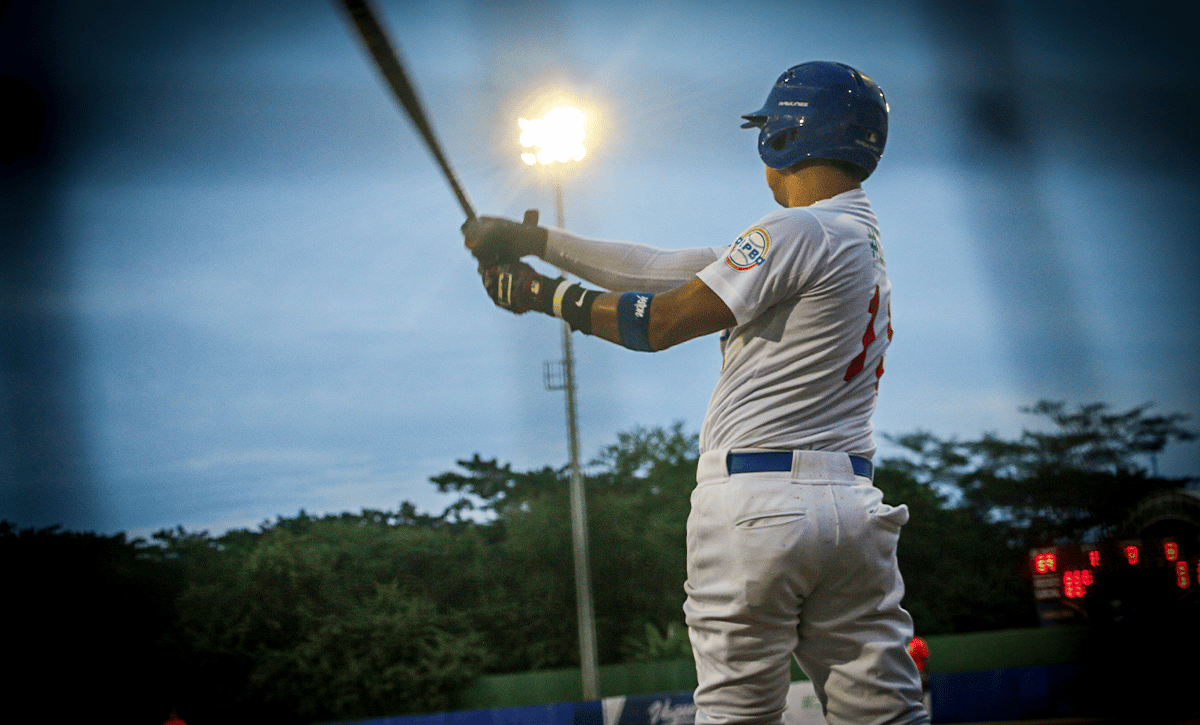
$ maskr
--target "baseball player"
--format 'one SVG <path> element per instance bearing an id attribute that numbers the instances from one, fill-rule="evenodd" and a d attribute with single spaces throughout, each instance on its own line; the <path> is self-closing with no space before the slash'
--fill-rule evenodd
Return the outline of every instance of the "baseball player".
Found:
<path id="1" fill-rule="evenodd" d="M 911 618 L 901 607 L 903 586 L 895 555 L 900 528 L 908 520 L 908 508 L 888 506 L 872 483 L 872 417 L 891 333 L 888 282 L 878 224 L 860 184 L 874 171 L 885 146 L 888 108 L 883 93 L 872 80 L 846 64 L 810 61 L 781 74 L 762 108 L 744 116 L 744 128 L 759 128 L 758 148 L 769 188 L 782 209 L 764 215 L 729 246 L 668 251 L 631 243 L 603 241 L 495 217 L 481 217 L 462 226 L 467 246 L 479 260 L 485 288 L 496 304 L 518 314 L 532 310 L 560 317 L 577 330 L 637 351 L 656 352 L 699 336 L 719 332 L 724 364 L 701 430 L 699 464 L 687 530 L 686 619 L 697 665 L 696 723 L 782 723 L 792 656 L 810 678 L 830 724 L 927 723 L 918 671 L 906 648 L 913 635 Z M 518 258 L 536 255 L 602 290 L 541 275 Z"/>

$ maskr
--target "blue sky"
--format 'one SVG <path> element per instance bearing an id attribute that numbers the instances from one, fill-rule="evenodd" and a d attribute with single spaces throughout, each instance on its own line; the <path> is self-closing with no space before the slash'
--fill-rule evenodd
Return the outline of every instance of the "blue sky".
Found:
<path id="1" fill-rule="evenodd" d="M 428 479 L 476 452 L 526 468 L 566 463 L 563 394 L 543 390 L 542 364 L 562 355 L 556 321 L 502 314 L 483 294 L 457 231 L 462 213 L 417 136 L 383 86 L 336 5 L 326 0 L 246 3 L 206 0 L 192 3 L 43 3 L 21 36 L 24 3 L 10 13 L 5 38 L 29 37 L 16 56 L 52 94 L 57 113 L 51 156 L 25 173 L 6 213 L 28 242 L 6 258 L 7 395 L 0 516 L 17 524 L 144 534 L 175 525 L 218 532 L 286 515 L 393 508 L 406 499 L 435 512 L 444 504 Z M 896 328 L 875 422 L 880 434 L 926 429 L 945 436 L 1013 435 L 1034 422 L 1018 410 L 1042 398 L 1196 414 L 1197 222 L 1196 63 L 1183 32 L 1195 12 L 1171 3 L 1129 19 L 1098 8 L 1079 18 L 1077 3 L 996 3 L 1002 22 L 957 15 L 933 2 L 580 3 L 382 2 L 385 24 L 401 48 L 448 154 L 479 212 L 519 217 L 530 206 L 553 220 L 553 181 L 519 162 L 516 119 L 542 93 L 564 89 L 593 107 L 596 126 L 586 160 L 564 177 L 566 227 L 580 233 L 670 247 L 726 244 L 773 207 L 751 133 L 738 128 L 740 114 L 757 108 L 782 69 L 817 57 L 851 63 L 880 82 L 892 108 L 890 140 L 879 170 L 865 185 L 882 225 Z M 581 443 L 585 459 L 633 426 L 699 426 L 721 363 L 715 338 L 646 356 L 576 335 Z M 1200 445 L 1174 445 L 1158 463 L 1165 475 L 1200 475 Z"/>

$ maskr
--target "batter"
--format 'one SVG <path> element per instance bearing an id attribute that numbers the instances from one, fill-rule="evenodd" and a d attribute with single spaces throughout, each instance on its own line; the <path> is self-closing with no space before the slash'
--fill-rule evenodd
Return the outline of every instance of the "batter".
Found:
<path id="1" fill-rule="evenodd" d="M 720 332 L 724 364 L 701 431 L 700 458 L 687 533 L 686 619 L 697 665 L 696 723 L 782 723 L 793 656 L 812 681 L 830 725 L 856 723 L 927 723 L 918 671 L 906 647 L 912 636 L 911 617 L 899 606 L 904 591 L 894 552 L 908 508 L 888 506 L 872 483 L 872 415 L 890 338 L 890 290 L 877 222 L 861 184 L 876 168 L 886 141 L 888 108 L 882 92 L 870 78 L 843 64 L 811 61 L 782 73 L 761 109 L 745 116 L 744 128 L 759 128 L 758 149 L 774 199 L 783 207 L 755 222 L 729 246 L 668 251 L 630 243 L 599 240 L 489 216 L 463 225 L 467 246 L 479 260 L 486 290 L 496 304 L 519 314 L 532 310 L 562 318 L 575 329 L 639 351 L 657 351 L 702 335 Z M 534 254 L 604 290 L 544 277 L 518 259 Z"/>

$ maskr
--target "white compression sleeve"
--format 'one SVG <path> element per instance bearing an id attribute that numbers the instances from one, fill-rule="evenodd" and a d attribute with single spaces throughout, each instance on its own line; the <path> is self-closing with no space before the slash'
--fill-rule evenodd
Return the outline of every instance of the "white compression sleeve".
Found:
<path id="1" fill-rule="evenodd" d="M 544 260 L 560 269 L 610 291 L 639 291 L 657 294 L 673 289 L 686 282 L 725 253 L 727 247 L 696 248 L 677 250 L 664 250 L 640 244 L 584 238 L 556 228 L 549 228 Z"/>

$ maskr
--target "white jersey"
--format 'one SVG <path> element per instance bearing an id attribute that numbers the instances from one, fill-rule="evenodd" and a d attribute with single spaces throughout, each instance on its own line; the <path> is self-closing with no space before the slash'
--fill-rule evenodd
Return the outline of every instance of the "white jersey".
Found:
<path id="1" fill-rule="evenodd" d="M 724 256 L 696 274 L 728 305 L 738 325 L 722 334 L 723 369 L 709 406 L 700 437 L 700 451 L 734 448 L 801 449 L 846 452 L 871 458 L 875 452 L 871 421 L 890 336 L 890 288 L 879 238 L 878 223 L 862 190 L 855 189 L 809 206 L 783 209 L 767 215 L 737 239 Z"/>
<path id="2" fill-rule="evenodd" d="M 613 291 L 665 292 L 698 276 L 727 304 L 739 324 L 722 334 L 723 370 L 709 405 L 700 440 L 701 452 L 723 448 L 812 449 L 872 456 L 875 450 L 870 419 L 875 407 L 877 382 L 891 334 L 889 309 L 890 289 L 879 240 L 878 224 L 863 190 L 856 189 L 806 207 L 778 210 L 760 220 L 730 247 L 663 250 L 636 244 L 583 238 L 558 229 L 550 229 L 544 260 L 585 280 Z"/>

